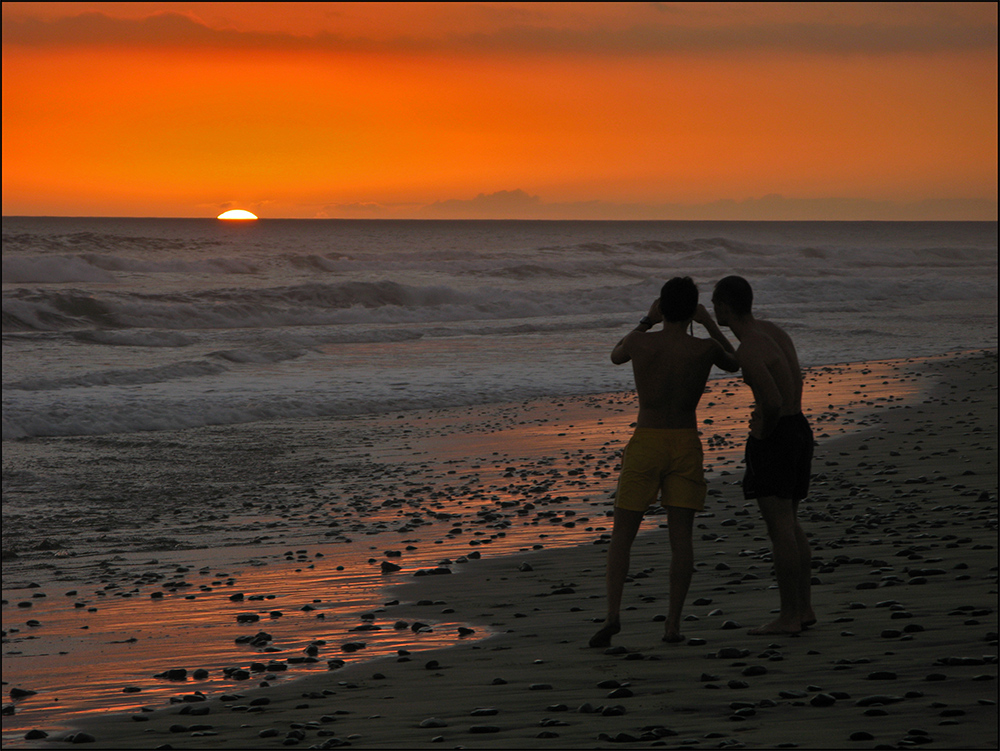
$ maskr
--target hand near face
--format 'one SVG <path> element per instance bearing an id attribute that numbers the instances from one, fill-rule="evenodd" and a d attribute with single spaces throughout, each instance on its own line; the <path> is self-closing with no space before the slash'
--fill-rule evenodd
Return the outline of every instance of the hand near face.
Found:
<path id="1" fill-rule="evenodd" d="M 657 298 L 652 304 L 647 314 L 647 316 L 652 322 L 654 324 L 662 322 L 663 318 L 659 303 L 659 298 Z"/>
<path id="2" fill-rule="evenodd" d="M 710 323 L 715 323 L 711 315 L 703 304 L 698 304 L 693 319 L 696 322 L 704 326 Z"/>

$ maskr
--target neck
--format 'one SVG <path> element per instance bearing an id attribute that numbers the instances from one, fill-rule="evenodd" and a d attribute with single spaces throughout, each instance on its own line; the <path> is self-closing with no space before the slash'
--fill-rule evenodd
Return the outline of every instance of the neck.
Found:
<path id="1" fill-rule="evenodd" d="M 749 314 L 743 317 L 731 320 L 729 326 L 734 335 L 739 339 L 742 340 L 743 336 L 749 329 L 753 327 L 755 320 L 752 314 Z"/>
<path id="2" fill-rule="evenodd" d="M 691 319 L 683 321 L 663 321 L 663 331 L 668 332 L 672 332 L 680 334 L 685 334 L 691 322 Z"/>

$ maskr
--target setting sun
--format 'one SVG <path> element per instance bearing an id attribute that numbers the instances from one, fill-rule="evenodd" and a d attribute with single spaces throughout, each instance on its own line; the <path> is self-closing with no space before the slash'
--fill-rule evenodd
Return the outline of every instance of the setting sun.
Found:
<path id="1" fill-rule="evenodd" d="M 248 211 L 240 209 L 235 209 L 233 210 L 229 210 L 219 215 L 217 218 L 224 220 L 255 220 L 259 217 Z"/>

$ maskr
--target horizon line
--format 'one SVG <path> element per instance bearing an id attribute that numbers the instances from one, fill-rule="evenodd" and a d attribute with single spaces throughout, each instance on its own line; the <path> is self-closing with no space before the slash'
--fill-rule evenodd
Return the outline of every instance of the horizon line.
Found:
<path id="1" fill-rule="evenodd" d="M 529 222 L 666 222 L 690 223 L 703 222 L 778 223 L 838 222 L 849 223 L 997 223 L 1000 219 L 909 219 L 835 218 L 757 219 L 735 218 L 663 218 L 659 219 L 651 218 L 567 218 L 481 217 L 347 217 L 274 217 L 258 216 L 256 221 L 339 221 L 362 222 L 491 222 L 506 221 Z M 214 216 L 106 215 L 7 214 L 2 214 L 0 219 L 150 219 L 223 221 Z M 253 222 L 240 222 L 249 224 Z"/>

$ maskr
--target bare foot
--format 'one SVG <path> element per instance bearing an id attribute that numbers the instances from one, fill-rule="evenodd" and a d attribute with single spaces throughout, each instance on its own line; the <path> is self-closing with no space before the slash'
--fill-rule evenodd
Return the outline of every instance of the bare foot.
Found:
<path id="1" fill-rule="evenodd" d="M 678 643 L 686 641 L 686 638 L 679 634 L 681 633 L 668 631 L 664 635 L 661 640 L 668 643 Z"/>
<path id="2" fill-rule="evenodd" d="M 601 629 L 589 640 L 589 647 L 609 647 L 611 643 L 611 637 L 621 631 L 620 620 L 614 619 L 608 621 L 606 625 Z"/>
<path id="3" fill-rule="evenodd" d="M 817 619 L 815 613 L 810 609 L 807 613 L 802 616 L 801 621 L 801 627 L 804 629 L 812 626 L 817 623 Z"/>
<path id="4" fill-rule="evenodd" d="M 779 618 L 772 622 L 749 630 L 747 634 L 754 635 L 796 635 L 800 633 L 802 629 L 802 624 L 798 620 L 786 622 Z"/>

